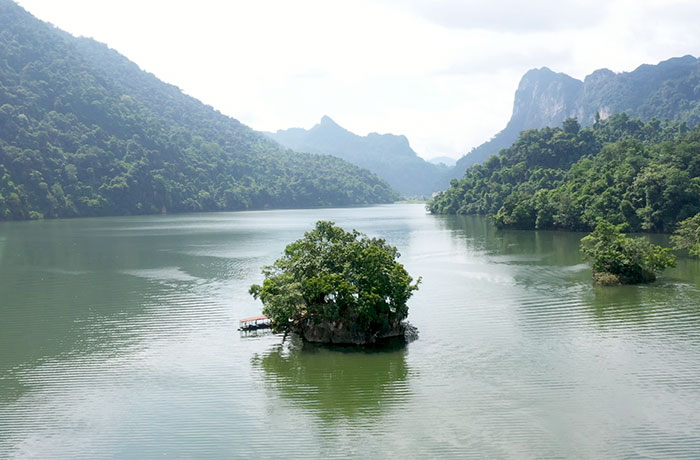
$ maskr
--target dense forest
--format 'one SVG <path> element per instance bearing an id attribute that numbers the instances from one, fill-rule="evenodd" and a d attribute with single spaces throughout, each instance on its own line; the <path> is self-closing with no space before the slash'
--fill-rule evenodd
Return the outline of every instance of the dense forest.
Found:
<path id="1" fill-rule="evenodd" d="M 367 204 L 392 201 L 399 196 L 386 183 L 373 174 L 334 157 L 296 153 L 281 147 L 275 142 L 164 83 L 108 47 L 89 39 L 74 37 L 40 21 L 9 0 L 0 0 L 0 220 L 51 217 L 93 216 L 172 212 Z"/>
<path id="2" fill-rule="evenodd" d="M 606 69 L 598 69 L 581 81 L 562 73 L 557 73 L 545 67 L 528 71 L 522 78 L 515 93 L 512 116 L 505 128 L 491 139 L 460 158 L 450 177 L 460 178 L 469 166 L 483 162 L 489 157 L 514 143 L 522 131 L 560 125 L 567 118 L 575 116 L 584 127 L 591 126 L 595 121 L 596 114 L 607 115 L 625 112 L 631 117 L 647 121 L 654 118 L 685 122 L 692 127 L 700 122 L 700 59 L 687 55 L 669 59 L 654 65 L 643 64 L 631 72 L 616 73 Z"/>
<path id="3" fill-rule="evenodd" d="M 472 166 L 461 180 L 454 179 L 449 189 L 437 196 L 428 206 L 431 213 L 460 214 L 483 214 L 493 216 L 498 226 L 526 229 L 548 229 L 591 230 L 602 217 L 614 224 L 623 224 L 627 231 L 669 232 L 674 230 L 678 223 L 700 212 L 700 126 L 690 131 L 684 122 L 661 122 L 655 119 L 645 122 L 620 114 L 604 120 L 597 119 L 593 126 L 582 129 L 575 119 L 566 119 L 561 127 L 524 131 L 513 145 L 480 165 Z"/>
<path id="4" fill-rule="evenodd" d="M 450 168 L 442 164 L 438 165 L 426 161 L 417 155 L 410 146 L 406 136 L 371 133 L 366 136 L 359 136 L 341 127 L 328 116 L 324 116 L 320 123 L 308 130 L 300 128 L 292 128 L 267 134 L 273 139 L 283 145 L 296 151 L 332 155 L 369 170 L 385 180 L 394 188 L 406 197 L 430 197 L 432 193 L 444 189 L 446 185 L 442 180 Z"/>

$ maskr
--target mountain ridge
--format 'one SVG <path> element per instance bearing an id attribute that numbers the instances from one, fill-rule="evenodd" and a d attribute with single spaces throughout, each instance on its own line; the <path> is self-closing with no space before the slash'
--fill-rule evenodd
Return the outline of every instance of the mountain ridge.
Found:
<path id="1" fill-rule="evenodd" d="M 317 154 L 328 154 L 341 158 L 358 166 L 366 168 L 388 182 L 393 187 L 405 196 L 429 196 L 434 192 L 440 190 L 440 180 L 448 170 L 446 166 L 432 164 L 419 157 L 411 147 L 408 138 L 403 135 L 371 133 L 361 137 L 342 127 L 326 114 L 311 129 L 293 128 L 264 133 L 284 146 L 295 150 Z"/>
<path id="2" fill-rule="evenodd" d="M 631 117 L 637 117 L 644 121 L 654 118 L 685 122 L 692 127 L 700 122 L 700 60 L 691 55 L 673 57 L 655 64 L 642 64 L 632 71 L 616 73 L 606 68 L 595 70 L 581 81 L 563 73 L 557 73 L 546 67 L 530 70 L 523 75 L 515 93 L 512 115 L 505 128 L 458 160 L 456 167 L 450 174 L 450 178 L 460 178 L 469 166 L 482 162 L 502 149 L 509 147 L 517 140 L 520 132 L 530 129 L 541 129 L 548 126 L 560 126 L 565 118 L 576 117 L 583 127 L 593 125 L 597 113 L 603 119 L 615 113 L 626 113 Z"/>

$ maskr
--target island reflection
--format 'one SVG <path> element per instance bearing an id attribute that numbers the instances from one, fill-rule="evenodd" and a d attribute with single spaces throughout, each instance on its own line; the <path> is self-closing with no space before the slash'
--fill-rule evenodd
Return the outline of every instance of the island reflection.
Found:
<path id="1" fill-rule="evenodd" d="M 343 422 L 357 418 L 375 417 L 390 409 L 402 404 L 408 399 L 410 370 L 406 362 L 407 347 L 404 341 L 394 342 L 380 348 L 350 347 L 333 347 L 308 343 L 294 336 L 283 344 L 276 345 L 265 353 L 254 355 L 251 361 L 253 369 L 260 371 L 265 382 L 283 398 L 298 407 L 316 414 L 325 422 Z"/>

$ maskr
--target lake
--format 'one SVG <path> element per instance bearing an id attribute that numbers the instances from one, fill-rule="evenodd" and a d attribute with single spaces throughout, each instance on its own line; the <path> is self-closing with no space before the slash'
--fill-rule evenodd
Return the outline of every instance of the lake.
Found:
<path id="1" fill-rule="evenodd" d="M 404 204 L 361 208 L 298 210 L 37 221 L 0 224 L 0 457 L 19 458 L 376 458 L 403 457 L 548 458 L 697 457 L 700 450 L 700 262 L 684 257 L 650 286 L 593 287 L 590 270 L 577 251 L 581 234 L 561 232 L 497 231 L 482 217 L 426 215 L 423 205 Z M 268 333 L 242 334 L 237 331 L 239 318 L 258 315 L 262 306 L 247 293 L 249 286 L 262 280 L 260 268 L 280 256 L 286 244 L 302 236 L 320 218 L 385 239 L 400 249 L 402 262 L 412 276 L 424 278 L 419 291 L 411 298 L 409 320 L 419 331 L 419 339 L 404 346 L 380 350 L 330 349 Z"/>

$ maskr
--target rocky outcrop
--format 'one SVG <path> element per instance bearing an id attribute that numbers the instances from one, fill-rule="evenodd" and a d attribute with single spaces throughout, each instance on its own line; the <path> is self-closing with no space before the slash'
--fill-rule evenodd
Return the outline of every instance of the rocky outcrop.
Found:
<path id="1" fill-rule="evenodd" d="M 344 321 L 329 321 L 315 322 L 308 318 L 295 329 L 306 341 L 315 343 L 359 345 L 373 344 L 384 339 L 403 336 L 406 332 L 408 326 L 404 323 L 400 322 L 384 329 L 375 331 L 366 329 L 361 327 L 355 323 Z"/>
<path id="2" fill-rule="evenodd" d="M 642 65 L 631 72 L 616 73 L 608 69 L 596 70 L 582 81 L 573 78 L 563 73 L 556 73 L 546 67 L 530 70 L 522 78 L 515 94 L 512 116 L 507 126 L 490 140 L 477 147 L 458 161 L 450 177 L 461 178 L 469 166 L 485 161 L 488 157 L 514 144 L 522 130 L 561 126 L 563 119 L 575 116 L 583 127 L 593 124 L 597 115 L 604 119 L 613 114 L 625 112 L 631 117 L 637 117 L 646 120 L 653 118 L 685 121 L 692 127 L 700 122 L 700 59 L 688 55 L 663 61 L 656 65 Z"/>

